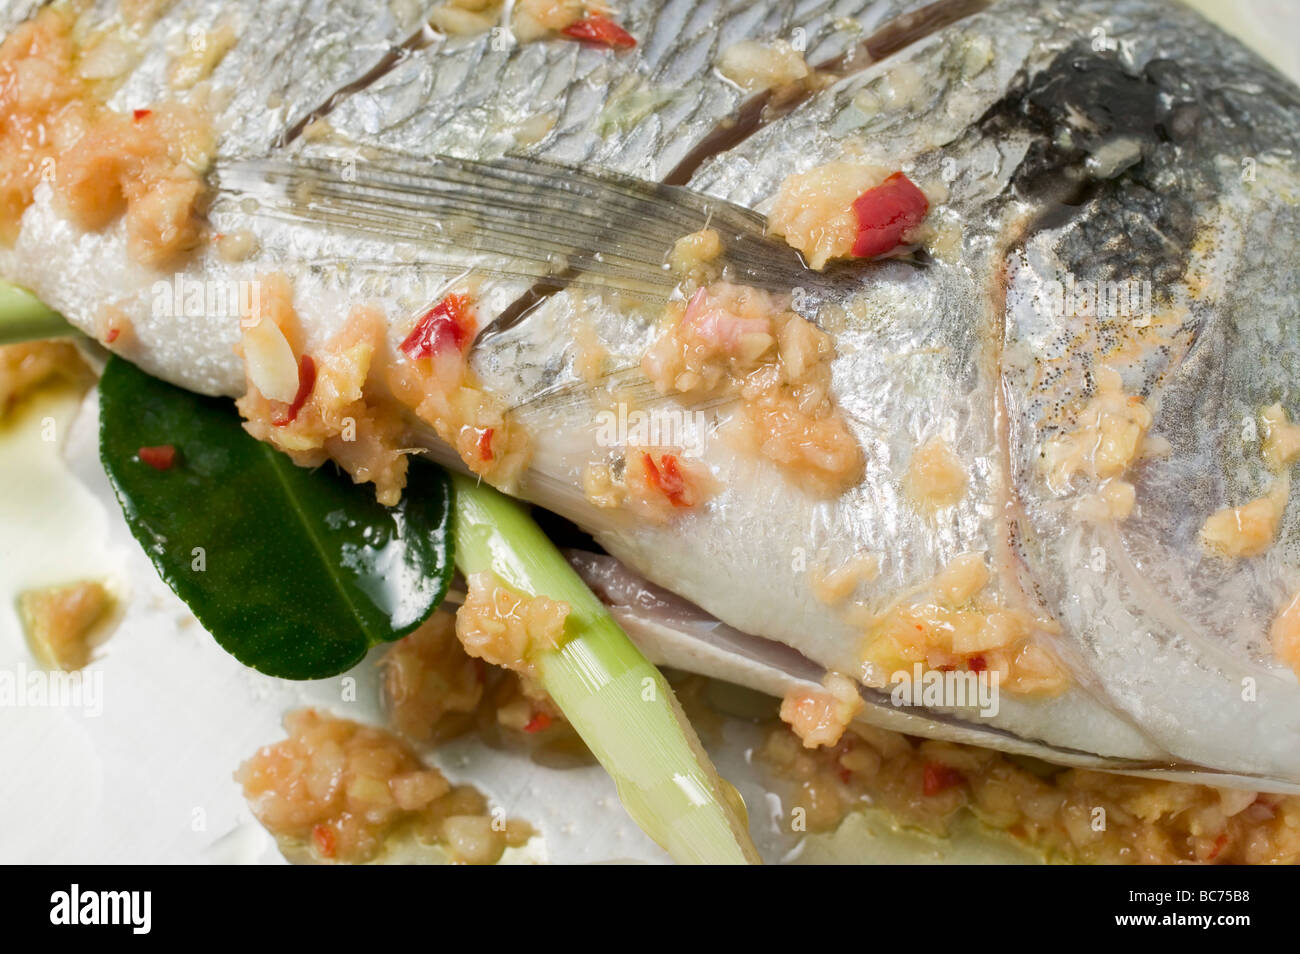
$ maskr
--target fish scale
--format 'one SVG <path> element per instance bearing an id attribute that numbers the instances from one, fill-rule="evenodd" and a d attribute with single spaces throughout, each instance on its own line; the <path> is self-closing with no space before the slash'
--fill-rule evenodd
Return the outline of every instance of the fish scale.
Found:
<path id="1" fill-rule="evenodd" d="M 908 7 L 907 3 L 817 3 L 798 13 L 787 4 L 730 2 L 701 5 L 679 1 L 666 4 L 639 2 L 619 5 L 619 19 L 642 41 L 638 57 L 617 56 L 571 43 L 525 44 L 494 51 L 491 37 L 452 39 L 417 52 L 363 92 L 348 99 L 330 117 L 331 124 L 346 138 L 403 152 L 476 157 L 510 151 L 568 162 L 590 162 L 645 178 L 662 179 L 702 136 L 735 111 L 747 94 L 712 70 L 723 48 L 730 43 L 753 37 L 790 38 L 797 22 L 805 30 L 810 59 L 836 57 L 862 37 L 864 31 Z M 508 131 L 526 118 L 550 112 L 558 114 L 554 133 L 533 146 L 516 144 Z"/>

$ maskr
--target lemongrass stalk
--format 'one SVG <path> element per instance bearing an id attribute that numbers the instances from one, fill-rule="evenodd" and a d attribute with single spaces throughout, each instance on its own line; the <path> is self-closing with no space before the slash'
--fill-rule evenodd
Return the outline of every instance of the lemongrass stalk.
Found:
<path id="1" fill-rule="evenodd" d="M 520 504 L 469 477 L 453 476 L 455 504 L 455 562 L 463 574 L 491 571 L 517 593 L 563 601 L 570 606 L 564 646 L 535 658 L 544 687 L 615 782 L 625 808 L 636 823 L 679 863 L 756 863 L 760 860 L 750 838 L 738 794 L 716 772 L 662 674 L 646 659 Z"/>
<path id="2" fill-rule="evenodd" d="M 76 334 L 76 330 L 59 314 L 45 305 L 29 292 L 16 286 L 0 281 L 0 345 L 40 339 L 64 337 Z"/>

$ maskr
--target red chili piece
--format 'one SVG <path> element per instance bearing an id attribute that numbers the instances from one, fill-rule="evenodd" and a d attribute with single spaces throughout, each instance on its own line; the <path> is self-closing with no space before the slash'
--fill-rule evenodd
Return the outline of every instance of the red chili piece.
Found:
<path id="1" fill-rule="evenodd" d="M 685 496 L 685 480 L 680 470 L 675 455 L 667 454 L 662 455 L 658 468 L 649 453 L 643 453 L 643 460 L 647 471 L 646 478 L 650 485 L 665 495 L 675 507 L 689 507 L 690 505 Z"/>
<path id="2" fill-rule="evenodd" d="M 423 316 L 400 346 L 404 354 L 412 360 L 429 357 L 442 352 L 450 346 L 463 351 L 474 328 L 473 321 L 468 314 L 469 306 L 468 297 L 459 293 L 447 296 Z"/>
<path id="3" fill-rule="evenodd" d="M 536 733 L 549 728 L 552 723 L 552 718 L 548 713 L 542 712 L 537 712 L 531 718 L 524 728 L 527 733 Z"/>
<path id="4" fill-rule="evenodd" d="M 619 25 L 596 13 L 563 29 L 563 34 L 579 41 L 606 46 L 617 49 L 629 49 L 636 46 L 636 39 Z"/>
<path id="5" fill-rule="evenodd" d="M 923 793 L 927 796 L 932 796 L 958 785 L 965 781 L 962 773 L 950 767 L 937 762 L 927 762 L 924 767 L 923 780 Z"/>
<path id="6" fill-rule="evenodd" d="M 1212 849 L 1205 859 L 1211 861 L 1218 857 L 1227 843 L 1229 837 L 1227 831 L 1217 836 Z"/>
<path id="7" fill-rule="evenodd" d="M 928 200 L 918 187 L 900 171 L 886 178 L 880 185 L 866 191 L 854 201 L 853 207 L 858 219 L 858 232 L 852 251 L 853 256 L 868 258 L 882 255 L 903 244 L 904 234 L 916 226 L 923 220 L 929 209 Z"/>
<path id="8" fill-rule="evenodd" d="M 335 830 L 329 826 L 322 824 L 316 824 L 312 830 L 312 835 L 321 855 L 327 858 L 331 858 L 335 856 L 337 844 Z"/>
<path id="9" fill-rule="evenodd" d="M 314 387 L 316 379 L 316 366 L 310 355 L 305 354 L 300 358 L 299 369 L 299 384 L 293 402 L 289 405 L 284 413 L 273 418 L 273 426 L 282 427 L 293 422 L 309 397 Z"/>
<path id="10" fill-rule="evenodd" d="M 167 444 L 166 445 L 148 446 L 140 447 L 137 453 L 140 460 L 149 466 L 160 471 L 168 470 L 175 464 L 176 450 L 173 445 Z"/>

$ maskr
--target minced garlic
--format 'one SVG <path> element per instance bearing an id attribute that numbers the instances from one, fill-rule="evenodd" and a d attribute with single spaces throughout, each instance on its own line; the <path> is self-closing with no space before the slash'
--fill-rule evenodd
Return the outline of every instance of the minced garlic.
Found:
<path id="1" fill-rule="evenodd" d="M 426 346 L 416 340 L 409 354 L 404 350 L 386 369 L 386 383 L 397 401 L 408 408 L 459 454 L 468 469 L 508 492 L 516 487 L 532 455 L 532 440 L 497 396 L 482 389 L 467 360 L 477 327 L 469 295 L 452 294 L 415 322 L 411 335 L 416 337 L 426 328 L 431 337 Z"/>
<path id="2" fill-rule="evenodd" d="M 788 693 L 781 704 L 780 719 L 789 724 L 808 749 L 836 745 L 853 718 L 865 707 L 854 681 L 843 675 L 832 671 L 823 677 L 821 690 L 796 689 Z"/>
<path id="3" fill-rule="evenodd" d="M 96 313 L 94 319 L 95 336 L 101 344 L 114 350 L 121 351 L 137 343 L 134 325 L 126 311 L 114 303 L 106 303 Z"/>
<path id="4" fill-rule="evenodd" d="M 777 40 L 765 43 L 755 40 L 743 40 L 729 46 L 722 51 L 717 68 L 722 75 L 747 91 L 755 91 L 801 84 L 812 76 L 812 72 L 801 53 L 784 40 Z"/>
<path id="5" fill-rule="evenodd" d="M 4 419 L 18 403 L 45 385 L 57 381 L 88 382 L 94 380 L 72 343 L 64 341 L 32 341 L 0 347 L 0 420 Z"/>
<path id="6" fill-rule="evenodd" d="M 573 342 L 574 346 L 573 365 L 573 372 L 589 386 L 597 386 L 604 376 L 609 354 L 596 329 L 590 321 L 580 317 L 575 319 L 573 327 Z"/>
<path id="7" fill-rule="evenodd" d="M 910 673 L 914 664 L 920 663 L 927 669 L 961 669 L 977 672 L 997 672 L 1001 689 L 1020 694 L 1052 694 L 1060 691 L 1067 682 L 1066 672 L 1052 654 L 1031 639 L 1038 622 L 1024 610 L 1003 605 L 987 589 L 992 577 L 982 554 L 966 553 L 953 558 L 945 569 L 914 593 L 869 620 L 861 654 L 869 684 L 884 686 L 898 671 Z"/>
<path id="8" fill-rule="evenodd" d="M 1291 423 L 1287 414 L 1280 404 L 1275 404 L 1261 410 L 1260 417 L 1264 432 L 1261 453 L 1269 469 L 1278 475 L 1267 494 L 1239 507 L 1221 509 L 1206 519 L 1200 535 L 1203 546 L 1208 550 L 1219 555 L 1235 558 L 1257 556 L 1267 551 L 1275 540 L 1289 500 L 1290 480 L 1287 471 L 1300 452 L 1300 427 Z"/>
<path id="9" fill-rule="evenodd" d="M 214 240 L 219 256 L 227 263 L 237 263 L 247 260 L 258 251 L 260 244 L 255 234 L 250 229 L 240 229 L 229 233 L 225 233 L 215 236 Z"/>
<path id="10" fill-rule="evenodd" d="M 699 282 L 707 281 L 713 277 L 716 270 L 709 267 L 722 254 L 722 241 L 716 229 L 706 228 L 677 239 L 669 256 L 669 264 L 674 273 L 681 276 L 688 276 Z"/>
<path id="11" fill-rule="evenodd" d="M 105 108 L 98 85 L 76 74 L 75 66 L 81 53 L 74 35 L 74 21 L 68 11 L 48 7 L 16 29 L 0 45 L 0 241 L 10 243 L 16 238 L 23 213 L 33 200 L 36 186 L 44 179 L 52 183 L 58 208 L 81 229 L 98 230 L 125 215 L 129 254 L 142 264 L 163 268 L 197 244 L 202 230 L 202 207 L 207 191 L 200 175 L 215 145 L 209 122 L 193 107 L 165 103 L 123 114 Z"/>
<path id="12" fill-rule="evenodd" d="M 931 512 L 954 505 L 963 497 L 968 481 L 968 474 L 962 463 L 943 438 L 934 436 L 924 442 L 913 454 L 904 481 L 908 496 L 924 511 Z"/>
<path id="13" fill-rule="evenodd" d="M 398 410 L 375 393 L 372 365 L 383 359 L 386 328 L 384 317 L 376 308 L 360 307 L 353 310 L 341 330 L 312 355 L 303 354 L 303 337 L 294 307 L 292 286 L 284 275 L 274 274 L 261 278 L 257 310 L 243 330 L 243 345 L 249 388 L 236 403 L 249 433 L 287 453 L 299 466 L 315 467 L 331 458 L 357 481 L 374 483 L 378 501 L 390 506 L 399 502 L 407 468 L 403 438 L 405 428 Z"/>
<path id="14" fill-rule="evenodd" d="M 90 661 L 92 638 L 111 611 L 113 599 L 103 584 L 93 581 L 82 581 L 72 584 L 25 591 L 18 596 L 18 609 L 28 640 L 37 656 L 47 665 L 70 671 L 81 669 Z"/>
<path id="15" fill-rule="evenodd" d="M 1300 454 L 1300 425 L 1291 423 L 1288 414 L 1278 402 L 1262 410 L 1260 416 L 1264 432 L 1262 453 L 1271 470 L 1279 474 L 1289 468 Z"/>
<path id="16" fill-rule="evenodd" d="M 259 317 L 242 330 L 242 343 L 248 380 L 265 398 L 287 404 L 293 402 L 299 386 L 299 361 L 284 332 L 274 321 Z"/>
<path id="17" fill-rule="evenodd" d="M 169 74 L 170 85 L 176 90 L 187 90 L 208 77 L 237 41 L 237 34 L 231 23 L 222 23 L 210 30 L 186 34 L 184 48 L 172 62 Z"/>
<path id="18" fill-rule="evenodd" d="M 254 816 L 283 844 L 305 848 L 319 861 L 350 863 L 369 861 L 382 851 L 390 837 L 407 832 L 420 841 L 439 843 L 460 863 L 487 864 L 497 861 L 508 847 L 523 845 L 532 836 L 531 826 L 489 813 L 487 800 L 471 786 L 453 786 L 438 770 L 425 766 L 405 742 L 388 732 L 310 709 L 291 713 L 284 719 L 289 738 L 259 750 L 235 773 Z"/>
<path id="19" fill-rule="evenodd" d="M 584 495 L 590 503 L 603 509 L 613 509 L 621 506 L 626 497 L 622 479 L 615 477 L 614 466 L 608 463 L 589 463 L 584 468 L 581 479 Z"/>
<path id="20" fill-rule="evenodd" d="M 380 660 L 383 677 L 384 697 L 391 725 L 405 737 L 423 743 L 453 737 L 468 727 L 469 719 L 482 701 L 484 684 L 482 663 L 468 656 L 456 636 L 454 615 L 439 609 L 414 632 L 394 644 Z"/>
<path id="21" fill-rule="evenodd" d="M 489 8 L 485 11 L 469 9 L 465 3 L 450 2 L 434 7 L 429 13 L 429 23 L 435 29 L 448 36 L 471 36 L 486 33 L 497 24 L 497 15 L 496 4 L 483 4 Z"/>
<path id="22" fill-rule="evenodd" d="M 1295 670 L 1296 676 L 1300 676 L 1300 593 L 1297 593 L 1273 622 L 1273 627 L 1269 631 L 1269 636 L 1273 645 L 1273 654 Z"/>
<path id="23" fill-rule="evenodd" d="M 859 481 L 864 465 L 861 450 L 833 402 L 831 388 L 832 338 L 771 295 L 756 289 L 721 282 L 695 291 L 689 302 L 671 302 L 665 316 L 665 331 L 644 356 L 640 367 L 660 393 L 676 393 L 694 399 L 716 396 L 738 396 L 744 414 L 733 433 L 747 448 L 773 462 L 798 483 L 821 494 L 839 494 Z"/>
<path id="24" fill-rule="evenodd" d="M 623 508 L 649 523 L 664 524 L 683 512 L 697 508 L 716 491 L 716 482 L 706 466 L 673 448 L 654 448 L 628 446 L 617 460 L 610 462 L 595 462 L 585 466 L 582 476 L 584 494 L 591 503 L 601 508 Z"/>
<path id="25" fill-rule="evenodd" d="M 1289 499 L 1290 479 L 1284 475 L 1275 480 L 1269 492 L 1263 496 L 1239 507 L 1221 509 L 1206 519 L 1199 538 L 1206 549 L 1218 555 L 1236 558 L 1256 556 L 1268 551 L 1275 539 Z"/>
<path id="26" fill-rule="evenodd" d="M 830 259 L 850 257 L 861 225 L 852 204 L 868 190 L 881 184 L 889 174 L 888 169 L 846 161 L 834 161 L 800 173 L 793 173 L 781 183 L 768 215 L 768 227 L 773 234 L 783 236 L 790 245 L 802 253 L 811 268 L 821 270 Z"/>
<path id="27" fill-rule="evenodd" d="M 202 207 L 208 190 L 199 174 L 215 144 L 207 119 L 190 107 L 164 103 L 130 116 L 104 110 L 96 111 L 85 134 L 56 156 L 57 172 L 54 181 L 57 205 L 83 230 L 101 229 L 122 215 L 126 219 L 128 252 L 135 261 L 162 269 L 198 245 L 203 228 Z"/>
<path id="28" fill-rule="evenodd" d="M 822 602 L 828 605 L 836 605 L 846 600 L 861 583 L 873 580 L 880 574 L 880 558 L 874 554 L 861 554 L 853 557 L 837 567 L 829 570 L 816 565 L 810 569 L 810 581 L 814 595 Z"/>
<path id="29" fill-rule="evenodd" d="M 1300 798 L 1083 770 L 1033 771 L 1016 758 L 995 751 L 933 740 L 915 739 L 854 721 L 836 747 L 808 750 L 787 726 L 776 724 L 757 753 L 759 761 L 798 786 L 790 802 L 805 810 L 808 831 L 832 831 L 855 806 L 867 804 L 886 811 L 900 824 L 943 835 L 964 809 L 986 824 L 1057 860 L 1104 863 L 1294 863 L 1300 859 Z"/>
<path id="30" fill-rule="evenodd" d="M 535 657 L 537 653 L 559 648 L 565 641 L 564 628 L 570 609 L 567 603 L 540 596 L 525 596 L 515 593 L 489 572 L 470 574 L 466 599 L 456 616 L 455 632 L 469 655 L 512 670 L 531 681 L 536 681 Z"/>
<path id="31" fill-rule="evenodd" d="M 1297 593 L 1274 621 L 1270 633 L 1272 647 L 1275 657 L 1291 667 L 1300 678 L 1300 593 Z"/>
<path id="32" fill-rule="evenodd" d="M 430 10 L 429 24 L 446 35 L 461 36 L 482 34 L 503 25 L 501 17 L 503 9 L 510 9 L 509 30 L 514 39 L 523 44 L 552 37 L 595 17 L 607 20 L 614 12 L 600 0 L 516 0 L 508 5 L 502 0 L 447 0 Z"/>
<path id="33" fill-rule="evenodd" d="M 1056 493 L 1065 493 L 1074 475 L 1083 473 L 1099 481 L 1121 476 L 1140 456 L 1145 438 L 1153 420 L 1152 413 L 1140 397 L 1124 394 L 1122 377 L 1112 368 L 1104 367 L 1097 372 L 1095 393 L 1079 414 L 1074 428 L 1047 441 L 1043 447 L 1042 468 L 1049 484 Z"/>
<path id="34" fill-rule="evenodd" d="M 970 601 L 987 586 L 992 578 L 982 553 L 967 552 L 954 557 L 948 564 L 930 583 L 930 589 L 933 595 L 943 606 L 959 606 Z"/>
<path id="35" fill-rule="evenodd" d="M 1098 522 L 1108 520 L 1123 521 L 1132 514 L 1136 501 L 1136 489 L 1130 482 L 1115 478 L 1104 482 L 1096 492 L 1083 495 L 1076 506 L 1076 511 L 1086 518 Z"/>
<path id="36" fill-rule="evenodd" d="M 515 0 L 511 21 L 512 30 L 520 42 L 529 42 L 563 30 L 582 18 L 587 5 L 586 0 Z"/>

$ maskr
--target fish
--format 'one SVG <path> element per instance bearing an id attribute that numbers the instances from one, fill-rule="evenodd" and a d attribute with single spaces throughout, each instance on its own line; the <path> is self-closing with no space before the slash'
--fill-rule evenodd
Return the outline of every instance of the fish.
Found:
<path id="1" fill-rule="evenodd" d="M 532 446 L 509 491 L 571 521 L 596 543 L 573 561 L 653 660 L 777 694 L 817 690 L 827 672 L 852 675 L 864 703 L 855 718 L 915 735 L 971 743 L 1064 764 L 1282 792 L 1300 792 L 1300 684 L 1269 638 L 1300 584 L 1300 508 L 1288 504 L 1289 476 L 1264 454 L 1272 406 L 1300 417 L 1300 229 L 1300 90 L 1255 54 L 1191 10 L 1169 0 L 920 2 L 909 0 L 621 0 L 611 13 L 636 47 L 583 43 L 555 31 L 527 38 L 508 14 L 464 31 L 466 5 L 278 0 L 121 4 L 98 0 L 71 8 L 78 35 L 128 50 L 105 67 L 109 108 L 125 113 L 182 98 L 204 110 L 215 140 L 196 177 L 244 160 L 331 163 L 349 172 L 385 158 L 489 160 L 506 155 L 665 183 L 766 215 L 787 179 L 841 160 L 903 172 L 929 196 L 928 238 L 910 253 L 862 263 L 808 319 L 831 341 L 830 398 L 861 456 L 842 487 L 811 487 L 728 435 L 745 413 L 734 399 L 698 401 L 649 385 L 642 362 L 664 333 L 664 298 L 568 279 L 551 283 L 449 233 L 440 242 L 386 236 L 215 189 L 201 215 L 208 236 L 255 236 L 237 257 L 206 239 L 166 268 L 139 263 L 123 220 L 89 231 L 70 222 L 50 182 L 36 186 L 12 243 L 0 248 L 0 277 L 25 287 L 103 343 L 105 305 L 129 321 L 131 335 L 106 345 L 154 375 L 196 392 L 240 398 L 250 388 L 239 315 L 156 306 L 160 289 L 238 287 L 274 272 L 288 277 L 305 351 L 337 339 L 357 303 L 382 316 L 387 353 L 399 356 L 416 320 L 469 281 L 483 323 L 467 359 L 482 391 L 500 402 Z M 871 636 L 933 609 L 935 630 L 958 618 L 931 593 L 974 553 L 983 569 L 977 588 L 1062 678 L 1050 693 L 1001 691 L 996 715 L 954 704 L 898 705 L 895 674 L 870 663 Z M 708 498 L 660 520 L 594 503 L 584 478 L 593 461 L 632 467 L 632 442 L 606 434 L 635 409 L 673 428 L 707 474 Z M 796 48 L 819 80 L 755 92 L 718 69 L 725 51 L 745 40 Z M 1272 494 L 1278 505 L 1261 552 L 1233 555 L 1207 545 L 1207 519 Z M 925 449 L 960 476 L 955 500 L 918 506 L 912 465 Z M 464 456 L 410 416 L 400 442 L 456 468 Z M 216 38 L 226 47 L 188 88 L 177 89 L 176 59 Z M 848 596 L 824 595 L 826 576 L 868 557 Z M 39 3 L 7 3 L 0 18 L 6 32 L 38 15 Z M 557 221 L 557 234 L 581 251 L 583 236 Z M 1100 291 L 1115 291 L 1116 313 L 1098 313 Z"/>

